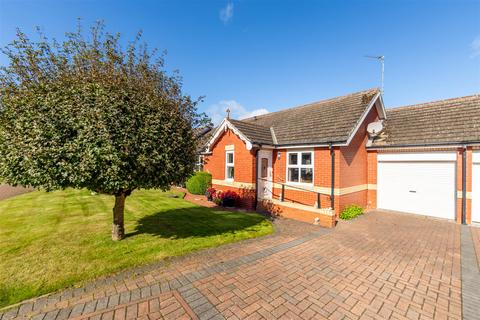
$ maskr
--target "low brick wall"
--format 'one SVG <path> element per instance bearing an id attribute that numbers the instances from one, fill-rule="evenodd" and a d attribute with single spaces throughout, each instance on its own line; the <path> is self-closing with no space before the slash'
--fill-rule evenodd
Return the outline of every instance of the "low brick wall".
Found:
<path id="1" fill-rule="evenodd" d="M 0 187 L 0 200 L 6 199 L 18 195 L 34 191 L 34 189 L 33 188 L 15 187 L 5 184 L 1 184 Z"/>
<path id="2" fill-rule="evenodd" d="M 336 218 L 334 212 L 331 214 L 323 213 L 321 208 L 319 210 L 307 208 L 302 209 L 301 206 L 295 207 L 289 206 L 288 202 L 283 205 L 275 201 L 264 200 L 258 202 L 257 206 L 257 210 L 262 212 L 266 212 L 274 216 L 279 216 L 304 222 L 314 224 L 317 217 L 319 219 L 318 224 L 324 227 L 331 228 L 335 227 L 336 223 Z"/>
<path id="3" fill-rule="evenodd" d="M 228 186 L 222 185 L 212 184 L 212 187 L 216 189 L 218 191 L 226 191 L 228 190 L 236 192 L 239 196 L 239 200 L 238 201 L 237 206 L 250 210 L 254 210 L 255 208 L 255 192 L 253 189 L 243 188 L 239 188 Z"/>

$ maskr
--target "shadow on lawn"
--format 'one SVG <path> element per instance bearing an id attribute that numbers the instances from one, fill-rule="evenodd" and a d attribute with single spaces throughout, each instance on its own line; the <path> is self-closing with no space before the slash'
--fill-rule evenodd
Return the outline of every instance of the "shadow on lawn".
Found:
<path id="1" fill-rule="evenodd" d="M 239 231 L 246 228 L 251 227 L 265 220 L 263 216 L 256 214 L 248 214 L 236 212 L 211 210 L 201 207 L 197 208 L 177 209 L 158 212 L 140 219 L 137 224 L 136 231 L 126 235 L 126 237 L 130 237 L 141 234 L 150 234 L 165 238 L 175 238 L 204 237 L 217 235 L 225 233 Z"/>

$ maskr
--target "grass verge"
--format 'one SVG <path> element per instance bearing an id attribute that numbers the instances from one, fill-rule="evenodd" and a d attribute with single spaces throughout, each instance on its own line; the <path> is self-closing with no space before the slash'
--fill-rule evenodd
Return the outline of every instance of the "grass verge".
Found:
<path id="1" fill-rule="evenodd" d="M 0 307 L 81 283 L 88 280 L 124 269 L 149 263 L 169 257 L 181 255 L 198 250 L 268 234 L 273 231 L 272 224 L 259 214 L 213 210 L 190 203 L 180 198 L 172 198 L 173 192 L 163 192 L 156 190 L 136 191 L 126 200 L 125 215 L 126 239 L 119 242 L 113 242 L 110 237 L 112 212 L 114 197 L 104 195 L 92 195 L 88 190 L 67 190 L 48 193 L 37 191 L 0 201 Z"/>

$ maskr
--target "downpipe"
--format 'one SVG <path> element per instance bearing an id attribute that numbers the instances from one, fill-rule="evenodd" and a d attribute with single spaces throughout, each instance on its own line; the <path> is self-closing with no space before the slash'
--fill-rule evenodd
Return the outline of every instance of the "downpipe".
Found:
<path id="1" fill-rule="evenodd" d="M 335 182 L 335 154 L 334 149 L 332 143 L 330 143 L 329 149 L 330 147 L 331 161 L 331 209 L 334 210 L 334 200 L 335 192 L 334 194 Z"/>
<path id="2" fill-rule="evenodd" d="M 464 144 L 463 148 L 462 157 L 462 212 L 461 223 L 466 226 L 466 201 L 467 201 L 466 197 L 467 193 L 466 186 L 466 181 L 467 173 L 466 175 L 467 165 L 467 148 Z"/>
<path id="3" fill-rule="evenodd" d="M 254 197 L 255 201 L 254 202 L 255 210 L 257 210 L 258 200 L 258 177 L 259 161 L 258 157 L 261 146 L 260 146 L 256 149 L 255 154 L 255 199 Z"/>

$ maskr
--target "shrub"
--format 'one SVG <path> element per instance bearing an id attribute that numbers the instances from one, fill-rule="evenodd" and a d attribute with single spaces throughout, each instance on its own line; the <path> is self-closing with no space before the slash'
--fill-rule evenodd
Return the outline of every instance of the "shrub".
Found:
<path id="1" fill-rule="evenodd" d="M 186 183 L 186 187 L 188 191 L 192 194 L 205 195 L 207 189 L 211 186 L 212 176 L 210 173 L 204 172 L 197 172 L 191 177 L 190 177 Z"/>
<path id="2" fill-rule="evenodd" d="M 357 205 L 349 205 L 351 206 L 347 206 L 342 212 L 341 211 L 340 218 L 344 220 L 349 220 L 354 218 L 358 216 L 359 215 L 363 214 L 363 208 Z"/>

